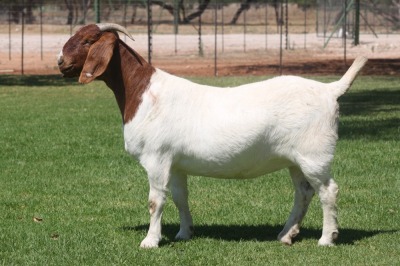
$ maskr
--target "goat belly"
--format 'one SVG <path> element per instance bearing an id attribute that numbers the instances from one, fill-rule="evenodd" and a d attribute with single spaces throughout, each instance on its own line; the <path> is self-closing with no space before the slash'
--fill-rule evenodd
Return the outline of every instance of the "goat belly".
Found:
<path id="1" fill-rule="evenodd" d="M 272 145 L 266 141 L 265 136 L 253 136 L 247 135 L 241 138 L 237 136 L 227 139 L 218 141 L 217 138 L 205 138 L 198 135 L 195 141 L 183 143 L 175 150 L 179 152 L 173 158 L 173 168 L 190 175 L 208 176 L 218 178 L 244 179 L 253 178 L 288 167 L 292 164 L 283 147 Z"/>
<path id="2" fill-rule="evenodd" d="M 263 158 L 252 156 L 248 158 L 237 157 L 227 161 L 217 161 L 191 157 L 182 157 L 174 166 L 174 168 L 189 175 L 204 176 L 216 178 L 231 179 L 246 179 L 255 178 L 293 165 L 290 161 L 284 158 L 277 157 Z"/>

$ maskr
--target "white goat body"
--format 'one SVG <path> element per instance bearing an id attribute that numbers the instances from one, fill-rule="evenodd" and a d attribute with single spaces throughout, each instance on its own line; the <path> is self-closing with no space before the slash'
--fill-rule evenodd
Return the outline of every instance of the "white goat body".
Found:
<path id="1" fill-rule="evenodd" d="M 155 153 L 169 163 L 172 171 L 179 171 L 188 174 L 224 178 L 251 178 L 290 166 L 309 153 L 318 154 L 323 161 L 331 161 L 336 137 L 336 122 L 338 105 L 333 94 L 337 86 L 291 76 L 279 77 L 264 81 L 232 88 L 221 88 L 199 85 L 158 70 L 153 76 L 149 87 L 143 96 L 143 101 L 134 119 L 124 126 L 125 145 L 128 152 L 138 158 L 143 165 L 147 164 L 145 158 Z"/>
<path id="2" fill-rule="evenodd" d="M 149 174 L 150 188 L 150 202 L 152 219 L 148 236 L 142 243 L 142 247 L 156 247 L 161 237 L 161 225 L 158 221 L 161 217 L 155 206 L 163 206 L 166 192 L 170 186 L 181 216 L 181 229 L 176 238 L 189 239 L 192 233 L 192 223 L 187 201 L 186 175 L 196 175 L 223 178 L 252 178 L 284 168 L 289 168 L 296 188 L 296 201 L 291 216 L 279 237 L 282 242 L 290 245 L 292 238 L 299 232 L 299 226 L 315 189 L 319 193 L 324 206 L 324 233 L 318 244 L 331 245 L 337 236 L 336 210 L 335 203 L 337 187 L 330 175 L 330 166 L 333 159 L 337 135 L 338 104 L 336 99 L 347 90 L 358 72 L 367 61 L 359 57 L 341 80 L 328 84 L 293 76 L 283 76 L 264 81 L 231 88 L 219 88 L 201 85 L 174 76 L 157 69 L 150 81 L 149 87 L 143 95 L 142 102 L 135 117 L 124 126 L 125 145 L 128 152 L 138 158 Z M 301 204 L 300 197 L 305 198 Z"/>
<path id="3" fill-rule="evenodd" d="M 123 118 L 125 147 L 128 152 L 137 158 L 147 171 L 150 187 L 149 199 L 150 228 L 140 247 L 157 247 L 161 238 L 161 218 L 167 192 L 171 190 L 173 199 L 179 211 L 181 223 L 176 239 L 189 239 L 193 233 L 193 224 L 188 203 L 187 175 L 196 175 L 220 178 L 252 178 L 288 167 L 295 189 L 295 197 L 293 209 L 278 239 L 285 244 L 291 244 L 293 239 L 299 232 L 300 225 L 315 191 L 319 195 L 323 211 L 323 225 L 322 236 L 319 240 L 319 245 L 332 245 L 338 234 L 336 200 L 338 189 L 330 173 L 337 138 L 338 110 L 337 98 L 347 91 L 358 73 L 368 60 L 358 56 L 341 80 L 327 84 L 294 76 L 283 76 L 264 81 L 231 88 L 219 88 L 201 85 L 173 76 L 151 66 L 132 49 L 119 39 L 114 30 L 128 34 L 125 28 L 115 24 L 86 25 L 68 40 L 59 56 L 58 63 L 61 72 L 67 77 L 79 77 L 80 82 L 87 83 L 97 79 L 104 80 L 114 93 Z"/>

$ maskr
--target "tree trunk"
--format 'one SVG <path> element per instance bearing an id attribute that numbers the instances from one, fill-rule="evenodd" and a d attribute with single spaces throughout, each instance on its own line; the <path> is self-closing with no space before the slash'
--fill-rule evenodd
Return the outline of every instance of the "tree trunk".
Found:
<path id="1" fill-rule="evenodd" d="M 398 27 L 400 26 L 399 24 L 400 20 L 400 10 L 399 13 L 399 17 L 397 13 L 392 13 L 393 8 L 397 8 L 395 4 L 397 2 L 393 1 L 392 0 L 392 5 L 390 9 L 388 10 L 385 9 L 375 1 L 373 0 L 369 0 L 368 2 L 370 11 L 371 10 L 373 10 L 374 13 L 379 15 L 383 17 L 386 20 L 393 24 L 393 26 Z"/>
<path id="2" fill-rule="evenodd" d="M 234 15 L 230 23 L 231 24 L 236 24 L 236 23 L 240 16 L 242 12 L 249 9 L 250 7 L 250 3 L 255 1 L 253 0 L 245 0 L 245 2 L 241 4 L 239 8 Z"/>
<path id="3" fill-rule="evenodd" d="M 157 0 L 153 0 L 152 3 L 152 4 L 157 5 L 165 9 L 173 16 L 174 16 L 174 9 L 173 5 L 167 4 L 163 1 Z"/>
<path id="4" fill-rule="evenodd" d="M 82 0 L 83 13 L 83 17 L 80 22 L 82 24 L 86 24 L 86 19 L 88 10 L 91 4 L 91 0 Z"/>
<path id="5" fill-rule="evenodd" d="M 278 0 L 274 0 L 273 3 L 274 8 L 275 12 L 276 19 L 277 31 L 278 33 L 279 31 L 279 26 L 282 25 L 283 25 L 283 18 L 280 17 L 279 12 L 279 5 Z"/>
<path id="6" fill-rule="evenodd" d="M 133 12 L 131 18 L 131 24 L 134 24 L 136 19 L 138 5 L 139 4 L 135 3 L 133 5 Z"/>
<path id="7" fill-rule="evenodd" d="M 16 24 L 19 24 L 20 18 L 20 13 L 21 11 L 19 6 L 17 5 L 12 5 L 9 11 L 10 13 L 10 20 Z"/>
<path id="8" fill-rule="evenodd" d="M 188 23 L 194 19 L 202 15 L 208 6 L 211 0 L 202 0 L 201 4 L 198 6 L 197 11 L 194 12 L 186 16 L 186 12 L 184 4 L 184 0 L 179 0 L 177 8 L 178 9 L 177 14 L 178 12 L 178 23 Z M 159 0 L 152 0 L 152 5 L 157 5 L 161 7 L 166 10 L 173 16 L 175 15 L 175 6 L 164 2 L 165 1 Z M 133 24 L 136 18 L 136 9 L 139 5 L 134 4 L 134 10 L 132 16 L 131 23 Z M 181 17 L 182 14 L 183 20 Z M 250 0 L 248 1 L 252 1 L 254 0 Z"/>
<path id="9" fill-rule="evenodd" d="M 74 13 L 72 0 L 64 0 L 65 3 L 68 11 L 67 20 L 67 25 L 72 25 L 73 23 L 73 19 L 74 15 L 73 15 Z"/>
<path id="10" fill-rule="evenodd" d="M 210 0 L 203 0 L 199 6 L 198 5 L 197 11 L 196 11 L 192 13 L 186 17 L 184 15 L 184 23 L 188 23 L 192 20 L 202 15 L 205 10 L 208 6 L 210 2 Z"/>
<path id="11" fill-rule="evenodd" d="M 26 12 L 25 16 L 26 18 L 26 22 L 27 24 L 31 24 L 35 22 L 35 18 L 33 14 L 32 10 L 34 3 L 34 2 L 35 1 L 31 0 L 26 3 Z"/>

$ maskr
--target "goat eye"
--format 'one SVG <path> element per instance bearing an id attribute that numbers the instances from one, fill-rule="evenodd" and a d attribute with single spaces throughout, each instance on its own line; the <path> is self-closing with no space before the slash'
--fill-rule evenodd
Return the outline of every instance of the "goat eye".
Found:
<path id="1" fill-rule="evenodd" d="M 83 45 L 90 45 L 91 44 L 90 40 L 84 40 Z"/>

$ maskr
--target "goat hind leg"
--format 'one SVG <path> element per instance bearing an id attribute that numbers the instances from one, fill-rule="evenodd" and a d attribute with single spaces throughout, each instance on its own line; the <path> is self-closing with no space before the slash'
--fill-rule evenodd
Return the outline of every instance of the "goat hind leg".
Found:
<path id="1" fill-rule="evenodd" d="M 314 194 L 314 190 L 310 184 L 305 177 L 302 171 L 297 167 L 291 167 L 289 170 L 295 190 L 294 205 L 290 215 L 283 229 L 278 236 L 278 240 L 287 245 L 292 245 L 292 239 L 299 233 L 300 229 L 300 225 L 308 209 L 309 204 Z"/>
<path id="2" fill-rule="evenodd" d="M 193 224 L 192 219 L 189 208 L 188 201 L 187 176 L 183 174 L 174 173 L 171 177 L 170 182 L 170 189 L 172 194 L 173 200 L 175 204 L 178 209 L 180 218 L 180 229 L 178 233 L 175 238 L 179 240 L 188 240 L 192 237 L 193 233 Z"/>
<path id="3" fill-rule="evenodd" d="M 330 177 L 326 183 L 321 185 L 318 191 L 323 211 L 323 226 L 322 235 L 318 242 L 319 246 L 330 246 L 334 245 L 334 241 L 337 239 L 338 235 L 337 213 L 336 200 L 338 192 L 338 187 L 334 180 Z"/>

